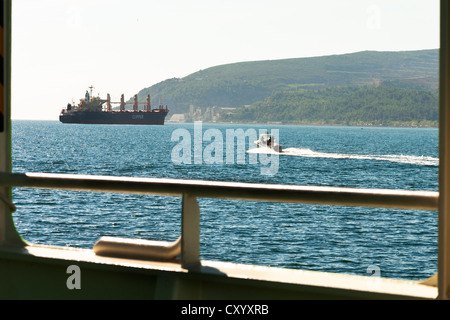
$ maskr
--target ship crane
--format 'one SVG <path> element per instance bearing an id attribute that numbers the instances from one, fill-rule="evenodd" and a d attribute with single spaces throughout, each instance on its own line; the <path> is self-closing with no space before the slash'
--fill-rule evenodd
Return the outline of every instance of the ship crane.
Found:
<path id="1" fill-rule="evenodd" d="M 94 88 L 92 85 L 89 87 L 90 91 L 90 97 L 92 97 L 93 88 Z"/>
<path id="2" fill-rule="evenodd" d="M 124 96 L 122 93 L 120 102 L 111 101 L 111 99 L 110 94 L 107 94 L 107 101 L 106 99 L 107 106 L 107 110 L 111 112 L 111 104 L 120 104 L 120 111 L 123 112 L 125 111 L 125 106 L 128 105 L 133 105 L 133 111 L 135 112 L 139 111 L 138 108 L 140 104 L 145 104 L 146 108 L 144 111 L 151 112 L 152 112 L 151 107 L 151 100 L 150 95 L 147 95 L 146 101 L 142 102 L 138 101 L 138 96 L 136 95 L 135 94 L 133 103 L 129 102 L 125 102 Z M 159 108 L 160 110 L 164 110 L 164 106 L 162 104 L 162 98 L 160 96 Z M 167 110 L 167 105 L 165 109 Z"/>

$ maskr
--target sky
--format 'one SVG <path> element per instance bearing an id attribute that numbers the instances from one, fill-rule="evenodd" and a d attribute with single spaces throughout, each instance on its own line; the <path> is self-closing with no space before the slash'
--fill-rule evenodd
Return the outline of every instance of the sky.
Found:
<path id="1" fill-rule="evenodd" d="M 79 102 L 90 85 L 94 86 L 93 93 L 104 98 L 108 92 L 113 101 L 119 101 L 122 93 L 127 100 L 142 89 L 170 78 L 180 78 L 209 67 L 237 62 L 321 56 L 356 52 L 365 50 L 390 51 L 433 49 L 439 48 L 439 0 L 433 0 L 231 0 L 126 0 L 12 0 L 12 119 L 43 120 L 58 120 L 59 113 L 68 103 Z"/>

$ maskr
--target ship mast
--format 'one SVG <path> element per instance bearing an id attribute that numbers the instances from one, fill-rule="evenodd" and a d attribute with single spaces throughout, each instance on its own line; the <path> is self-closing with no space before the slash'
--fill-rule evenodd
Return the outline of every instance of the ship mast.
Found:
<path id="1" fill-rule="evenodd" d="M 92 99 L 93 95 L 92 94 L 94 86 L 93 88 L 92 84 L 89 88 L 90 90 L 90 101 Z"/>

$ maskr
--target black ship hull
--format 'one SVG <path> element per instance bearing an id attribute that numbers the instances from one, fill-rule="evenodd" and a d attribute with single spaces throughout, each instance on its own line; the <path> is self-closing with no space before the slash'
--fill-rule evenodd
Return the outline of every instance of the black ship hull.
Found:
<path id="1" fill-rule="evenodd" d="M 103 111 L 96 112 L 78 111 L 70 112 L 65 112 L 60 115 L 59 120 L 63 123 L 88 124 L 120 124 L 143 125 L 163 125 L 168 112 L 164 109 L 157 109 L 150 112 L 140 111 L 107 112 Z"/>

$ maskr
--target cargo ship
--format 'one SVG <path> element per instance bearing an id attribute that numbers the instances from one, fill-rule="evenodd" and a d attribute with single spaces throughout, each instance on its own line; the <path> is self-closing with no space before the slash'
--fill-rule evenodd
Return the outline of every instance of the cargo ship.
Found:
<path id="1" fill-rule="evenodd" d="M 75 106 L 69 103 L 66 108 L 61 110 L 59 120 L 63 123 L 90 124 L 120 124 L 143 125 L 164 125 L 165 118 L 169 111 L 167 107 L 163 107 L 160 99 L 159 107 L 155 109 L 151 108 L 150 94 L 148 95 L 144 107 L 141 107 L 136 94 L 134 97 L 133 108 L 128 111 L 127 104 L 124 100 L 124 96 L 122 93 L 120 102 L 115 102 L 120 105 L 114 110 L 112 105 L 116 103 L 111 101 L 110 94 L 107 94 L 107 100 L 92 96 L 92 86 L 90 86 L 91 92 L 86 91 L 85 98 L 80 100 L 79 104 Z"/>

